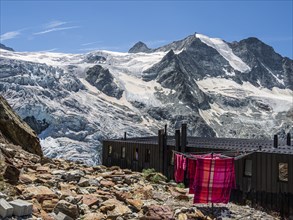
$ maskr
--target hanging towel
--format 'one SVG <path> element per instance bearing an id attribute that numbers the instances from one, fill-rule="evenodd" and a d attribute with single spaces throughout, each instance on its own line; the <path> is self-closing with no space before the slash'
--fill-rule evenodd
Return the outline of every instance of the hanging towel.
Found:
<path id="1" fill-rule="evenodd" d="M 179 154 L 175 154 L 174 161 L 174 177 L 176 182 L 179 183 L 184 181 L 184 173 L 186 169 L 186 159 L 183 155 Z"/>
<path id="2" fill-rule="evenodd" d="M 194 203 L 228 203 L 230 198 L 231 189 L 235 187 L 235 179 L 234 162 L 234 158 L 221 158 L 217 155 L 213 160 L 210 155 L 203 158 L 197 158 L 196 163 L 196 171 L 194 183 Z"/>
<path id="3" fill-rule="evenodd" d="M 188 170 L 187 168 L 188 172 L 189 186 L 189 194 L 194 194 L 194 183 L 196 168 L 196 160 L 191 158 L 188 158 Z"/>

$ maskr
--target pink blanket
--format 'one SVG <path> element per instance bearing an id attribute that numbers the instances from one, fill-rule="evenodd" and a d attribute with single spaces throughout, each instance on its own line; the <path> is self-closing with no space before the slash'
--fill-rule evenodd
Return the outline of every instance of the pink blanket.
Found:
<path id="1" fill-rule="evenodd" d="M 186 169 L 186 163 L 187 163 L 186 159 L 183 155 L 179 154 L 175 154 L 174 161 L 174 177 L 176 182 L 179 183 L 184 181 L 184 173 Z"/>
<path id="2" fill-rule="evenodd" d="M 194 183 L 194 203 L 228 203 L 230 197 L 231 189 L 236 187 L 235 186 L 234 158 L 221 158 L 218 156 L 216 156 L 213 159 L 212 160 L 210 156 L 202 158 L 197 158 L 196 163 L 196 171 Z"/>

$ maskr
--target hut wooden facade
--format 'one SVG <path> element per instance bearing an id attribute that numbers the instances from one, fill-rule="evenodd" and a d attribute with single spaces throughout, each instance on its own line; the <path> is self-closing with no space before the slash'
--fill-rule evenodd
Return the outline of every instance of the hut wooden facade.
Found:
<path id="1" fill-rule="evenodd" d="M 103 155 L 102 157 L 103 165 L 110 166 L 116 165 L 122 168 L 127 168 L 136 171 L 141 171 L 148 168 L 153 168 L 157 171 L 162 173 L 170 179 L 173 179 L 174 168 L 173 161 L 173 150 L 184 153 L 199 152 L 232 152 L 239 151 L 252 153 L 240 159 L 235 161 L 236 188 L 231 195 L 231 201 L 237 202 L 243 204 L 249 204 L 254 207 L 261 207 L 279 212 L 283 216 L 293 216 L 293 147 L 291 144 L 291 137 L 288 133 L 286 142 L 279 142 L 276 136 L 271 140 L 247 139 L 187 137 L 187 125 L 183 124 L 181 130 L 176 130 L 175 136 L 167 136 L 166 128 L 158 131 L 158 136 L 135 138 L 128 138 L 116 139 L 103 141 Z"/>

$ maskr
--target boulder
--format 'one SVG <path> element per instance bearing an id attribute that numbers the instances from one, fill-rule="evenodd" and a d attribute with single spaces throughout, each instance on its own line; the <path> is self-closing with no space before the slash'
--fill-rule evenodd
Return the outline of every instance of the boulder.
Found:
<path id="1" fill-rule="evenodd" d="M 19 200 L 15 200 L 11 202 L 10 203 L 10 204 L 13 208 L 13 215 L 21 217 L 24 216 L 31 215 L 33 210 L 33 204 L 31 203 L 29 203 L 23 200 L 17 199 Z"/>
<path id="2" fill-rule="evenodd" d="M 6 168 L 4 172 L 3 176 L 6 180 L 7 182 L 12 184 L 16 184 L 19 180 L 20 171 L 13 165 L 7 164 Z"/>
<path id="3" fill-rule="evenodd" d="M 49 200 L 45 200 L 41 203 L 43 204 L 41 205 L 43 210 L 47 212 L 52 212 L 57 204 L 59 200 L 57 199 L 51 199 Z"/>
<path id="4" fill-rule="evenodd" d="M 13 208 L 6 200 L 2 199 L 0 199 L 0 215 L 3 219 L 7 217 L 11 217 L 13 213 Z"/>
<path id="5" fill-rule="evenodd" d="M 78 183 L 78 186 L 82 187 L 86 187 L 90 185 L 89 180 L 85 178 L 81 178 Z"/>
<path id="6" fill-rule="evenodd" d="M 101 212 L 106 213 L 109 219 L 110 218 L 114 218 L 116 217 L 125 215 L 131 213 L 131 210 L 125 205 L 121 202 L 115 199 L 111 199 L 104 201 L 101 205 L 101 209 L 100 207 Z"/>
<path id="7" fill-rule="evenodd" d="M 64 200 L 60 200 L 57 204 L 55 208 L 54 207 L 54 211 L 56 214 L 60 212 L 65 214 L 74 219 L 77 219 L 79 216 L 79 210 L 78 206 L 70 203 Z"/>
<path id="8" fill-rule="evenodd" d="M 37 178 L 36 178 L 34 174 L 21 174 L 19 178 L 20 182 L 25 184 L 29 184 L 35 182 Z"/>
<path id="9" fill-rule="evenodd" d="M 89 213 L 85 215 L 84 214 L 83 220 L 98 220 L 105 219 L 105 215 L 103 213 L 97 212 L 99 213 Z"/>
<path id="10" fill-rule="evenodd" d="M 141 200 L 135 199 L 126 199 L 127 203 L 132 206 L 138 211 L 140 211 L 142 207 L 143 203 Z"/>
<path id="11" fill-rule="evenodd" d="M 88 195 L 83 195 L 82 202 L 90 207 L 97 204 L 101 201 L 100 195 L 90 194 Z"/>
<path id="12" fill-rule="evenodd" d="M 152 205 L 145 207 L 144 213 L 145 213 L 144 217 L 146 217 L 148 219 L 173 219 L 173 213 L 172 209 L 168 206 L 158 205 Z"/>
<path id="13" fill-rule="evenodd" d="M 61 212 L 59 212 L 57 216 L 56 215 L 55 220 L 74 220 L 74 219 L 65 214 Z"/>
<path id="14" fill-rule="evenodd" d="M 101 180 L 100 184 L 103 186 L 108 188 L 111 187 L 115 186 L 115 183 L 111 181 L 105 180 Z"/>
<path id="15" fill-rule="evenodd" d="M 81 177 L 85 176 L 85 173 L 83 171 L 79 170 L 72 170 L 74 171 L 69 171 L 65 173 L 62 175 L 62 179 L 63 179 L 69 182 L 74 181 L 78 182 L 79 180 L 80 182 Z"/>
<path id="16" fill-rule="evenodd" d="M 32 198 L 36 198 L 41 204 L 44 200 L 56 199 L 59 197 L 52 191 L 52 190 L 47 187 L 43 186 L 31 186 L 26 188 L 25 191 L 26 194 L 31 195 Z"/>

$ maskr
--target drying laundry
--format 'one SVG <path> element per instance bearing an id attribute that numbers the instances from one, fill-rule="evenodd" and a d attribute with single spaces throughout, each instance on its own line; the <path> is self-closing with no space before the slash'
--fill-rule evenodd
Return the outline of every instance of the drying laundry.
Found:
<path id="1" fill-rule="evenodd" d="M 188 172 L 189 188 L 189 194 L 194 194 L 194 182 L 196 167 L 196 160 L 192 158 L 188 158 L 187 160 L 188 168 L 187 167 Z"/>
<path id="2" fill-rule="evenodd" d="M 175 154 L 174 161 L 174 168 L 175 172 L 174 173 L 175 180 L 178 184 L 179 183 L 184 181 L 185 172 L 187 164 L 186 157 L 184 157 L 184 155 L 179 154 Z"/>
<path id="3" fill-rule="evenodd" d="M 231 189 L 236 187 L 235 186 L 234 158 L 221 158 L 217 155 L 215 158 L 207 157 L 201 158 L 197 158 L 196 163 L 196 170 L 194 182 L 193 186 L 194 190 L 194 203 L 228 203 L 230 197 Z"/>

